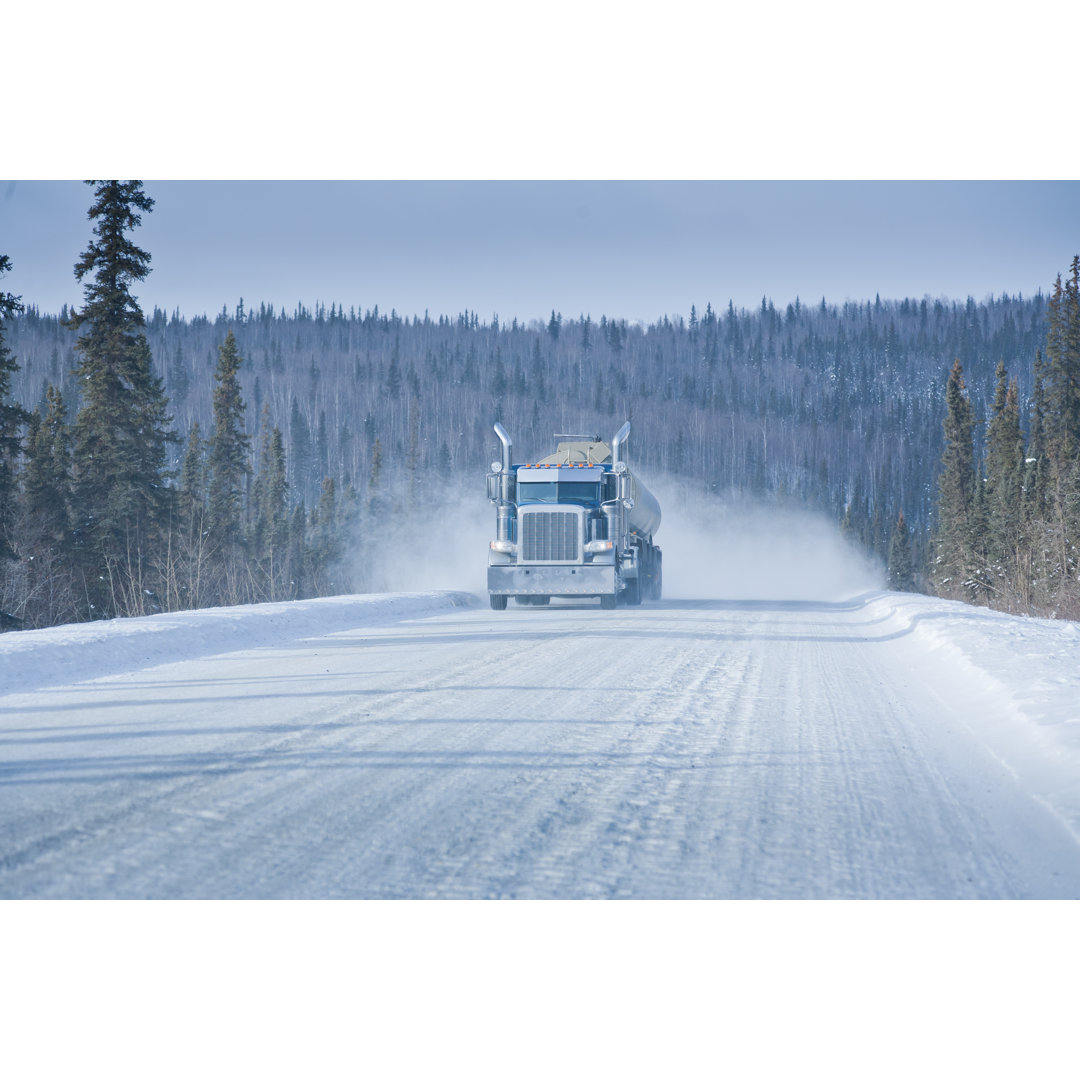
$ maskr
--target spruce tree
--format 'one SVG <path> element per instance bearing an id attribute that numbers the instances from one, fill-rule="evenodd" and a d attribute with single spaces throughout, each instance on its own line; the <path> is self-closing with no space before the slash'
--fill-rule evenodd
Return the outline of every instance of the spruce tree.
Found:
<path id="1" fill-rule="evenodd" d="M 60 391 L 49 385 L 45 396 L 46 412 L 44 418 L 38 409 L 32 415 L 26 449 L 27 462 L 23 475 L 22 513 L 20 519 L 20 544 L 25 548 L 25 607 L 26 625 L 36 627 L 48 626 L 78 618 L 79 606 L 74 567 L 71 526 L 71 461 L 69 432 L 66 421 L 66 406 Z"/>
<path id="2" fill-rule="evenodd" d="M 259 562 L 261 579 L 268 599 L 275 600 L 283 597 L 282 584 L 287 566 L 289 519 L 285 453 L 280 428 L 269 428 L 269 409 L 264 408 L 259 468 L 254 488 L 256 505 L 252 547 L 254 556 Z"/>
<path id="3" fill-rule="evenodd" d="M 888 551 L 888 568 L 889 588 L 896 591 L 915 591 L 914 565 L 912 555 L 908 528 L 902 511 L 900 511 L 891 534 Z"/>
<path id="4" fill-rule="evenodd" d="M 286 460 L 282 434 L 279 428 L 273 427 L 267 454 L 263 505 L 266 523 L 267 550 L 273 560 L 280 561 L 284 569 L 289 533 L 289 517 Z"/>
<path id="5" fill-rule="evenodd" d="M 211 532 L 223 547 L 236 547 L 242 531 L 242 507 L 243 485 L 248 472 L 247 457 L 251 440 L 244 430 L 245 404 L 242 397 L 238 374 L 242 359 L 231 329 L 219 349 L 218 365 L 214 377 L 213 409 L 214 425 L 209 446 L 209 484 L 208 517 Z"/>
<path id="6" fill-rule="evenodd" d="M 1048 462 L 1046 458 L 1047 453 L 1046 438 L 1046 417 L 1047 407 L 1045 385 L 1045 367 L 1040 349 L 1035 357 L 1033 390 L 1029 416 L 1029 433 L 1024 473 L 1024 516 L 1027 521 L 1040 520 L 1046 512 Z"/>
<path id="7" fill-rule="evenodd" d="M 975 539 L 973 532 L 975 512 L 974 416 L 964 383 L 962 366 L 958 357 L 950 371 L 946 392 L 946 416 L 944 422 L 945 449 L 938 486 L 935 585 L 941 595 L 973 599 L 976 566 Z"/>
<path id="8" fill-rule="evenodd" d="M 1046 470 L 1047 536 L 1056 555 L 1052 574 L 1056 581 L 1052 591 L 1064 605 L 1059 610 L 1080 611 L 1080 590 L 1077 586 L 1079 563 L 1077 548 L 1080 538 L 1080 255 L 1073 259 L 1070 276 L 1063 285 L 1059 274 L 1047 308 L 1046 364 L 1044 370 L 1046 404 L 1045 435 L 1047 466 Z"/>
<path id="9" fill-rule="evenodd" d="M 400 367 L 400 337 L 396 334 L 386 376 L 386 396 L 392 400 L 400 395 L 402 387 L 402 379 Z"/>
<path id="10" fill-rule="evenodd" d="M 30 420 L 29 414 L 19 405 L 10 401 L 12 375 L 21 370 L 5 341 L 5 321 L 20 313 L 23 307 L 18 296 L 0 290 L 0 562 L 14 558 L 11 533 L 15 516 L 16 464 L 22 450 L 19 434 L 20 428 Z M 0 279 L 12 269 L 9 256 L 0 255 Z"/>
<path id="11" fill-rule="evenodd" d="M 204 530 L 206 510 L 206 480 L 205 450 L 199 423 L 195 421 L 190 432 L 182 461 L 179 494 L 179 515 L 182 529 L 190 543 Z"/>
<path id="12" fill-rule="evenodd" d="M 380 438 L 376 437 L 371 454 L 371 466 L 368 484 L 368 498 L 367 513 L 373 527 L 377 527 L 381 520 L 383 512 L 382 481 L 382 451 Z"/>
<path id="13" fill-rule="evenodd" d="M 1048 383 L 1049 415 L 1048 431 L 1050 451 L 1063 474 L 1080 451 L 1080 256 L 1073 258 L 1070 277 L 1063 283 L 1059 274 L 1047 307 L 1046 378 Z"/>
<path id="14" fill-rule="evenodd" d="M 289 462 L 291 469 L 291 487 L 297 498 L 306 500 L 310 494 L 310 490 L 313 456 L 312 440 L 309 426 L 300 408 L 298 400 L 294 394 L 291 404 L 289 427 L 290 445 Z"/>
<path id="15" fill-rule="evenodd" d="M 307 529 L 307 517 L 304 505 L 302 501 L 294 507 L 289 521 L 287 537 L 287 562 L 284 575 L 282 599 L 293 599 L 307 595 L 308 584 L 306 539 Z"/>
<path id="16" fill-rule="evenodd" d="M 1016 379 L 1009 382 L 1004 362 L 998 362 L 995 395 L 987 431 L 986 454 L 987 550 L 994 588 L 1005 605 L 1011 606 L 1009 599 L 1014 589 L 1021 539 L 1023 515 L 1023 483 L 1025 456 L 1020 423 L 1019 393 Z"/>
<path id="17" fill-rule="evenodd" d="M 141 223 L 141 212 L 149 212 L 155 203 L 143 193 L 141 181 L 87 181 L 95 187 L 95 200 L 87 216 L 95 223 L 94 238 L 74 268 L 77 280 L 84 283 L 84 306 L 69 318 L 67 325 L 83 332 L 74 346 L 81 357 L 77 369 L 83 403 L 74 426 L 76 527 L 91 617 L 142 611 L 141 598 L 149 591 L 143 578 L 159 553 L 170 517 L 172 490 L 167 486 L 166 451 L 173 438 L 168 429 L 167 402 L 160 379 L 153 374 L 143 314 L 129 287 L 148 275 L 150 256 L 125 235 Z"/>
<path id="18" fill-rule="evenodd" d="M 319 503 L 311 515 L 311 526 L 307 543 L 312 587 L 320 596 L 331 592 L 332 583 L 328 576 L 340 554 L 335 484 L 332 477 L 327 476 L 323 482 Z"/>
<path id="19" fill-rule="evenodd" d="M 966 577 L 964 598 L 972 603 L 985 604 L 990 602 L 991 584 L 991 573 L 989 567 L 989 507 L 985 482 L 980 469 L 976 464 L 974 478 L 973 499 L 968 532 L 970 546 L 968 570 Z"/>
<path id="20" fill-rule="evenodd" d="M 25 514 L 39 532 L 52 543 L 63 545 L 68 538 L 70 527 L 71 480 L 70 473 L 70 443 L 66 421 L 66 407 L 61 392 L 51 385 L 46 390 L 47 411 L 44 418 L 35 410 L 27 449 L 27 463 L 23 480 Z"/>

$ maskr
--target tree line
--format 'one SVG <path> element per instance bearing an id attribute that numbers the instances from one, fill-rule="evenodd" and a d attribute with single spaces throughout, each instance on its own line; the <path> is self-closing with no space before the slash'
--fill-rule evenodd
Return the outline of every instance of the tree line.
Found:
<path id="1" fill-rule="evenodd" d="M 1045 348 L 1035 354 L 1032 395 L 1025 409 L 1017 380 L 1000 361 L 996 369 L 993 394 L 980 451 L 975 435 L 979 424 L 959 358 L 952 366 L 946 391 L 945 446 L 938 492 L 938 518 L 930 574 L 937 593 L 1014 612 L 1033 612 L 1080 619 L 1080 310 L 1080 257 L 1074 257 L 1067 280 L 1058 275 L 1048 302 Z"/>
<path id="2" fill-rule="evenodd" d="M 217 351 L 207 438 L 198 422 L 192 423 L 178 460 L 179 444 L 162 378 L 156 373 L 143 314 L 130 288 L 149 273 L 149 256 L 129 236 L 154 205 L 138 181 L 97 183 L 89 217 L 95 223 L 92 240 L 75 265 L 75 277 L 84 284 L 84 306 L 62 314 L 58 326 L 71 337 L 70 379 L 44 385 L 41 401 L 31 410 L 10 399 L 12 378 L 21 370 L 6 340 L 0 335 L 0 607 L 7 628 L 261 600 L 285 599 L 340 590 L 333 576 L 340 515 L 348 510 L 328 476 L 311 511 L 289 501 L 282 431 L 264 415 L 257 446 L 257 468 L 249 462 L 253 446 L 238 376 L 243 361 L 234 336 L 227 332 Z M 20 298 L 7 291 L 0 295 L 1 328 L 22 315 Z M 12 270 L 9 257 L 1 257 L 0 274 Z"/>
<path id="3" fill-rule="evenodd" d="M 648 323 L 556 312 L 527 324 L 466 311 L 454 316 L 409 316 L 334 302 L 286 311 L 239 301 L 211 318 L 156 309 L 145 319 L 130 290 L 149 270 L 149 255 L 123 247 L 150 202 L 136 182 L 95 185 L 95 240 L 75 268 L 87 296 L 82 309 L 45 314 L 8 296 L 0 390 L 4 496 L 3 609 L 30 626 L 63 619 L 370 588 L 364 560 L 344 557 L 379 543 L 390 519 L 417 507 L 420 518 L 433 493 L 459 489 L 485 517 L 482 476 L 499 451 L 491 425 L 501 419 L 522 455 L 547 453 L 555 430 L 610 434 L 627 418 L 633 421 L 632 459 L 646 477 L 674 476 L 685 494 L 793 503 L 819 509 L 885 563 L 896 586 L 953 593 L 958 577 L 944 570 L 939 482 L 949 438 L 944 425 L 954 360 L 966 375 L 973 463 L 987 456 L 998 366 L 1012 372 L 1012 392 L 1025 440 L 1030 438 L 1037 390 L 1036 354 L 1046 350 L 1058 299 L 1006 295 L 962 302 L 933 298 L 777 305 L 765 297 L 754 309 L 690 305 L 688 317 L 663 315 Z M 1029 594 L 1029 611 L 1053 610 L 1048 591 Z M 967 598 L 995 601 L 985 589 Z"/>

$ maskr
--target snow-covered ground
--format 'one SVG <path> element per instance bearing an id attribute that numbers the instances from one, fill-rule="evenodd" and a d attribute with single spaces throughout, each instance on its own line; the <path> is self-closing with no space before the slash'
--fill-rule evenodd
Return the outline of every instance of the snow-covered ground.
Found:
<path id="1" fill-rule="evenodd" d="M 79 683 L 107 675 L 327 634 L 340 629 L 391 622 L 479 604 L 475 596 L 466 592 L 427 592 L 334 597 L 169 613 L 137 618 L 73 624 L 26 632 L 0 635 L 0 695 L 69 683 Z"/>
<path id="2" fill-rule="evenodd" d="M 1000 898 L 1080 896 L 1080 625 L 1018 618 L 925 597 L 876 591 L 839 601 L 675 600 L 612 612 L 567 603 L 493 613 L 471 594 L 433 591 L 194 612 L 0 635 L 0 897 L 433 897 Z"/>

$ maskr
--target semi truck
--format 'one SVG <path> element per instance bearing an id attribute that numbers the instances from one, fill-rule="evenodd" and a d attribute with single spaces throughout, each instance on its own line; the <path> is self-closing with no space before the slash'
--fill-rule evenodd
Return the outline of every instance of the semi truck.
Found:
<path id="1" fill-rule="evenodd" d="M 661 521 L 660 504 L 624 460 L 624 448 L 630 432 L 630 422 L 625 422 L 608 445 L 595 436 L 556 434 L 556 452 L 531 463 L 513 463 L 511 438 L 499 422 L 493 428 L 502 445 L 502 459 L 493 463 L 487 478 L 487 496 L 496 509 L 496 536 L 489 544 L 488 589 L 491 608 L 504 611 L 511 596 L 519 604 L 545 605 L 553 598 L 597 598 L 604 609 L 659 600 L 662 592 L 662 554 L 654 539 Z"/>

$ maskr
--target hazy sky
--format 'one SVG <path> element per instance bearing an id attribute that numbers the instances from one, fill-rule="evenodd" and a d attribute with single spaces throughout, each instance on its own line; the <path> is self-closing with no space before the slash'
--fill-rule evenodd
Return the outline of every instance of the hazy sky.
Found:
<path id="1" fill-rule="evenodd" d="M 292 311 L 297 302 L 394 309 L 401 315 L 476 312 L 484 319 L 545 319 L 552 311 L 645 320 L 689 312 L 690 306 L 755 306 L 765 295 L 780 307 L 799 297 L 805 302 L 914 297 L 983 298 L 990 294 L 1045 291 L 1080 249 L 1080 182 L 700 181 L 413 181 L 146 181 L 145 188 L 157 203 L 133 238 L 151 254 L 152 274 L 134 290 L 147 314 L 156 306 L 188 316 L 263 302 Z M 78 181 L 0 181 L 0 249 L 14 264 L 2 287 L 48 313 L 83 300 L 72 266 L 91 238 L 91 189 Z"/>

